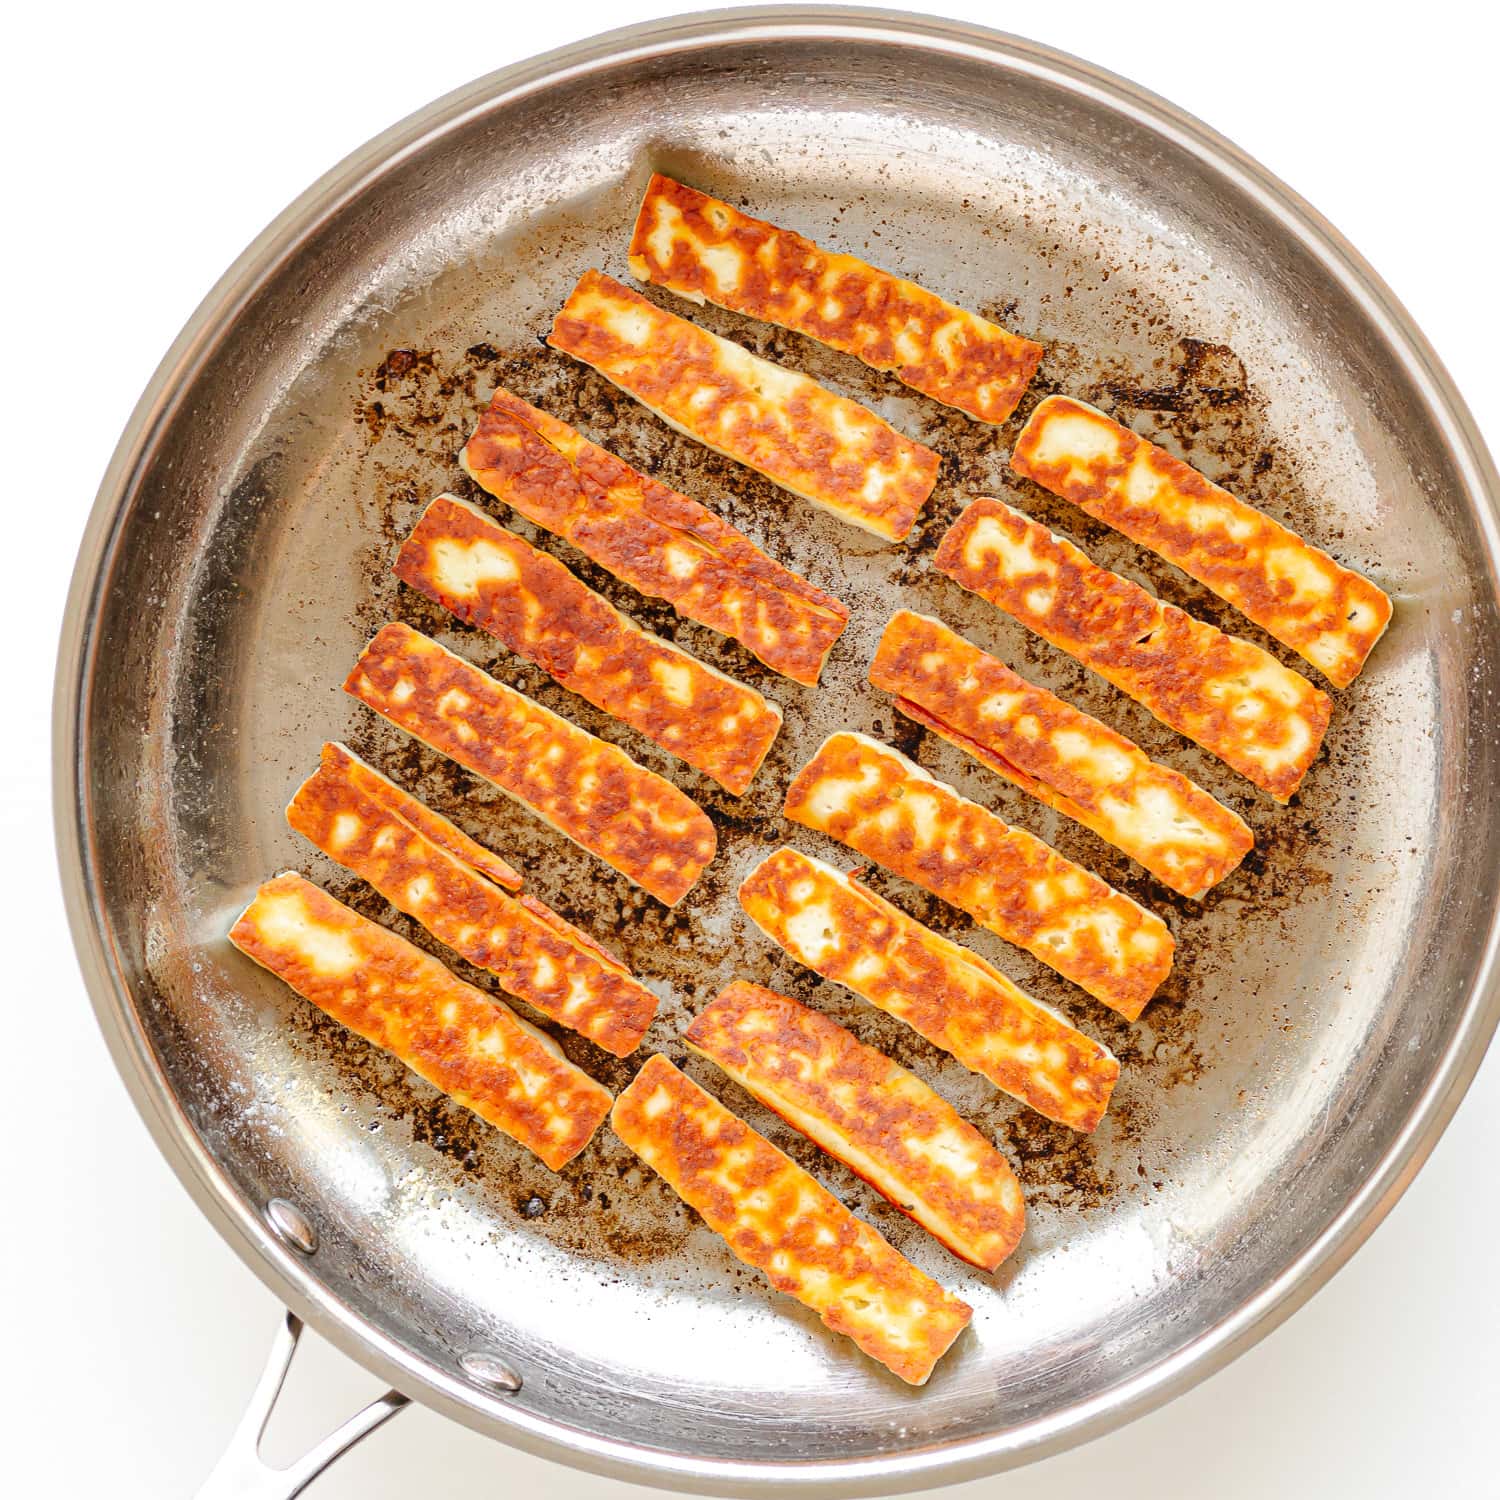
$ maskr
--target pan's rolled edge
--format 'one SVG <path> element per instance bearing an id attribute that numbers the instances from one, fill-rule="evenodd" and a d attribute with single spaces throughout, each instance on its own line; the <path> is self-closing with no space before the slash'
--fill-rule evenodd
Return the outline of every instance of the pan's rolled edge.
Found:
<path id="1" fill-rule="evenodd" d="M 716 1230 L 739 1259 L 763 1273 L 774 1287 L 814 1310 L 830 1329 L 849 1337 L 864 1352 L 910 1384 L 921 1385 L 970 1320 L 973 1310 L 903 1258 L 877 1231 L 860 1220 L 804 1170 L 660 1055 L 652 1056 L 614 1103 L 611 1119 L 616 1135 Z"/>
<path id="2" fill-rule="evenodd" d="M 493 974 L 507 992 L 619 1057 L 636 1049 L 655 1015 L 657 998 L 597 943 L 534 898 L 512 896 L 428 835 L 422 820 L 407 817 L 410 809 L 429 810 L 403 792 L 397 806 L 370 792 L 373 786 L 394 786 L 341 746 L 326 746 L 319 768 L 298 790 L 285 811 L 289 825 L 321 851 L 372 885 L 379 893 L 466 960 Z"/>
<path id="3" fill-rule="evenodd" d="M 927 1084 L 830 1018 L 774 991 L 737 979 L 695 1018 L 683 1036 L 688 1045 L 862 1178 L 960 1258 L 991 1272 L 1013 1251 L 1024 1230 L 1025 1214 L 1021 1188 L 1003 1155 Z"/>
<path id="4" fill-rule="evenodd" d="M 611 1094 L 568 1061 L 549 1038 L 398 935 L 362 917 L 295 872 L 285 872 L 263 883 L 228 935 L 233 945 L 342 1025 L 401 1060 L 412 1071 L 528 1149 L 555 1172 L 581 1152 L 611 1109 Z"/>

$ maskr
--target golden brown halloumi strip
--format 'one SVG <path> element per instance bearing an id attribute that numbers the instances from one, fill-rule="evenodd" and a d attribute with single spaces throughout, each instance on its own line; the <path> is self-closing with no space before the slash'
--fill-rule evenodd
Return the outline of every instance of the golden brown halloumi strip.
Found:
<path id="1" fill-rule="evenodd" d="M 870 683 L 896 696 L 896 707 L 1049 806 L 1084 825 L 1126 853 L 1180 894 L 1197 899 L 1235 868 L 1254 844 L 1245 822 L 1180 773 L 1152 761 L 1128 739 L 1044 689 L 1031 684 L 932 617 L 901 610 L 888 622 L 869 672 Z"/>
<path id="2" fill-rule="evenodd" d="M 346 783 L 360 796 L 374 803 L 383 814 L 389 814 L 463 865 L 470 866 L 490 882 L 510 892 L 519 892 L 524 879 L 513 867 L 451 823 L 338 742 L 326 742 L 320 752 L 320 769 L 340 783 Z M 530 896 L 520 895 L 515 898 L 551 927 L 592 952 L 600 962 L 621 975 L 630 975 L 627 966 L 591 937 Z"/>
<path id="3" fill-rule="evenodd" d="M 930 930 L 843 872 L 785 846 L 752 870 L 738 890 L 741 906 L 762 931 L 799 962 L 898 1019 L 1001 1090 L 1053 1120 L 1087 1133 L 1097 1128 L 1121 1069 L 1109 1049 L 1078 1031 L 971 951 Z"/>
<path id="4" fill-rule="evenodd" d="M 1209 480 L 1192 467 L 1084 402 L 1056 394 L 1039 403 L 1016 442 L 1010 467 L 1166 559 L 1209 588 L 1317 668 L 1340 689 L 1355 679 L 1392 616 L 1391 599 L 1366 577 L 1345 568 L 1287 528 Z"/>
<path id="5" fill-rule="evenodd" d="M 319 769 L 301 786 L 287 809 L 288 823 L 325 853 L 367 881 L 390 902 L 471 963 L 494 974 L 505 990 L 619 1057 L 635 1050 L 654 1017 L 657 1000 L 620 962 L 566 920 L 532 897 L 509 895 L 470 863 L 433 839 L 410 809 L 429 811 L 339 744 L 324 744 Z"/>
<path id="6" fill-rule="evenodd" d="M 782 725 L 781 709 L 755 691 L 633 623 L 560 563 L 462 500 L 445 494 L 430 502 L 393 565 L 396 577 L 541 667 L 558 682 L 740 795 L 746 791 Z"/>
<path id="7" fill-rule="evenodd" d="M 831 1019 L 777 992 L 736 980 L 692 1022 L 684 1037 L 689 1046 L 714 1062 L 747 1091 L 857 1173 L 964 1260 L 992 1271 L 1013 1251 L 1024 1230 L 1024 1205 L 1020 1185 L 1000 1152 L 925 1083 Z"/>
<path id="8" fill-rule="evenodd" d="M 296 873 L 283 873 L 264 883 L 229 933 L 234 945 L 336 1021 L 401 1060 L 411 1070 L 533 1152 L 555 1172 L 583 1150 L 611 1108 L 610 1093 L 567 1060 L 550 1039 L 404 939 L 356 913 Z"/>
<path id="9" fill-rule="evenodd" d="M 661 308 L 599 271 L 586 272 L 554 322 L 550 344 L 588 364 L 681 432 L 759 472 L 791 492 L 889 541 L 900 541 L 908 534 L 936 481 L 939 455 L 901 434 L 868 409 L 833 392 L 804 375 L 769 362 Z"/>
<path id="10" fill-rule="evenodd" d="M 735 640 L 773 670 L 806 685 L 816 685 L 826 654 L 847 624 L 850 612 L 839 600 L 776 563 L 733 526 L 697 502 L 640 473 L 566 424 L 498 388 L 462 454 L 462 465 L 475 482 L 537 524 L 564 538 L 601 566 L 642 593 L 669 602 L 677 612 Z"/>
<path id="11" fill-rule="evenodd" d="M 714 856 L 717 840 L 709 818 L 674 785 L 639 765 L 624 752 L 564 720 L 408 626 L 394 622 L 383 627 L 366 648 L 344 684 L 345 690 L 399 727 L 493 784 L 669 906 L 682 899 Z"/>
<path id="12" fill-rule="evenodd" d="M 509 891 L 519 891 L 524 882 L 520 873 L 498 855 L 477 842 L 452 823 L 338 743 L 324 743 L 320 758 L 321 767 L 345 780 L 363 796 L 378 805 L 382 812 L 404 823 L 454 859 L 473 868 L 487 880 Z"/>
<path id="13" fill-rule="evenodd" d="M 842 732 L 830 736 L 790 785 L 784 809 L 787 817 L 836 839 L 944 899 L 1008 941 L 1022 947 L 1128 1019 L 1135 1020 L 1171 968 L 1175 940 L 1162 920 L 1026 831 L 1015 829 L 929 774 L 899 752 L 861 734 Z"/>
<path id="14" fill-rule="evenodd" d="M 651 1057 L 616 1101 L 611 1118 L 615 1133 L 722 1237 L 737 1257 L 764 1274 L 774 1287 L 813 1310 L 831 1330 L 851 1338 L 860 1349 L 912 1385 L 924 1384 L 938 1361 L 969 1322 L 973 1310 L 903 1258 L 877 1231 L 858 1219 L 808 1173 L 658 1054 Z"/>
<path id="15" fill-rule="evenodd" d="M 799 332 L 901 379 L 908 386 L 984 421 L 1000 424 L 1011 415 L 1040 363 L 1044 348 L 903 279 L 877 269 L 848 254 L 825 250 L 799 234 L 746 215 L 728 204 L 659 174 L 652 175 L 637 218 L 629 254 L 630 273 L 699 303 L 704 301 Z"/>
<path id="16" fill-rule="evenodd" d="M 1333 705 L 1328 695 L 1261 649 L 1191 617 L 1089 559 L 1081 550 L 997 499 L 985 497 L 970 503 L 943 539 L 933 560 L 940 571 L 1006 612 L 1146 707 L 1155 717 L 1221 759 L 1282 803 L 1296 791 L 1322 744 Z"/>

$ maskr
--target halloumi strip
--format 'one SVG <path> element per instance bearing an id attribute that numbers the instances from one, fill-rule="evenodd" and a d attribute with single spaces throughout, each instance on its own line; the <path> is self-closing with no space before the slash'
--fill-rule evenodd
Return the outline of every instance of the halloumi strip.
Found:
<path id="1" fill-rule="evenodd" d="M 588 271 L 556 318 L 549 343 L 591 366 L 684 434 L 759 472 L 791 492 L 889 541 L 899 541 L 907 535 L 935 484 L 938 454 L 901 434 L 868 409 L 831 391 L 804 375 L 773 364 L 661 308 L 601 272 Z"/>
<path id="2" fill-rule="evenodd" d="M 1031 684 L 932 617 L 900 610 L 886 626 L 869 672 L 871 684 L 895 695 L 897 709 L 945 738 L 1017 786 L 1108 840 L 1182 895 L 1197 899 L 1235 868 L 1254 844 L 1245 822 L 1180 773 L 1152 761 L 1128 739 L 1044 689 Z"/>
<path id="3" fill-rule="evenodd" d="M 799 962 L 898 1019 L 1001 1090 L 1053 1120 L 1084 1132 L 1094 1131 L 1105 1111 L 1121 1068 L 1109 1050 L 1071 1026 L 975 954 L 921 924 L 851 878 L 821 861 L 783 846 L 750 872 L 738 892 L 741 906 L 762 931 Z"/>
<path id="4" fill-rule="evenodd" d="M 693 1022 L 683 1038 L 759 1100 L 857 1173 L 961 1258 L 992 1271 L 1013 1251 L 1024 1229 L 1024 1205 L 1020 1185 L 1003 1157 L 982 1135 L 921 1080 L 829 1018 L 779 993 L 738 980 L 727 987 Z"/>
<path id="5" fill-rule="evenodd" d="M 323 744 L 319 765 L 348 783 L 385 814 L 410 826 L 422 837 L 458 861 L 473 868 L 487 880 L 509 891 L 520 891 L 524 878 L 506 861 L 464 833 L 448 819 L 440 815 L 337 742 Z"/>
<path id="6" fill-rule="evenodd" d="M 519 890 L 524 880 L 514 868 L 358 757 L 344 745 L 331 741 L 322 747 L 319 766 L 340 782 L 345 782 L 360 796 L 374 802 L 380 811 L 410 826 L 419 836 L 508 892 Z M 604 947 L 539 901 L 525 894 L 516 897 L 530 912 L 571 943 L 587 949 L 605 967 L 628 978 L 630 969 Z"/>
<path id="7" fill-rule="evenodd" d="M 559 831 L 671 906 L 681 899 L 713 858 L 717 840 L 709 818 L 675 786 L 634 762 L 627 754 L 554 714 L 408 626 L 394 622 L 383 627 L 366 648 L 344 684 L 345 690 L 399 727 L 495 785 Z"/>
<path id="8" fill-rule="evenodd" d="M 750 217 L 724 202 L 659 174 L 653 174 L 639 212 L 628 256 L 631 274 L 697 302 L 707 302 L 794 330 L 897 377 L 910 387 L 986 422 L 1001 423 L 1010 416 L 1034 374 L 1044 351 L 1042 346 L 948 302 L 912 282 L 874 268 L 851 255 L 826 250 L 796 233 Z"/>
<path id="9" fill-rule="evenodd" d="M 560 563 L 465 502 L 445 494 L 430 502 L 393 565 L 396 577 L 541 667 L 563 685 L 740 795 L 748 788 L 782 725 L 782 711 L 760 694 L 631 622 Z"/>
<path id="10" fill-rule="evenodd" d="M 1349 686 L 1391 619 L 1392 601 L 1373 582 L 1343 566 L 1261 511 L 1245 503 L 1179 459 L 1089 405 L 1064 396 L 1050 396 L 1037 406 L 1015 444 L 1010 467 L 1181 568 L 1319 669 L 1337 688 Z"/>
<path id="11" fill-rule="evenodd" d="M 1010 942 L 1025 949 L 1128 1019 L 1135 1020 L 1170 970 L 1175 942 L 1163 921 L 1024 830 L 1013 829 L 983 807 L 968 800 L 893 749 L 863 735 L 843 732 L 830 736 L 794 780 L 786 796 L 785 816 L 834 838 L 946 900 Z"/>
<path id="12" fill-rule="evenodd" d="M 933 560 L 940 571 L 990 602 L 1142 704 L 1161 721 L 1208 750 L 1279 801 L 1285 802 L 1297 789 L 1319 751 L 1331 714 L 1330 696 L 1253 644 L 1225 634 L 1150 595 L 1146 590 L 1094 563 L 1079 549 L 999 500 L 986 497 L 970 503 L 943 539 Z"/>
<path id="13" fill-rule="evenodd" d="M 411 1070 L 533 1152 L 555 1172 L 583 1150 L 611 1108 L 610 1093 L 569 1062 L 551 1040 L 398 935 L 361 916 L 295 873 L 284 873 L 264 883 L 229 934 L 234 945 L 336 1021 L 401 1060 Z"/>
<path id="14" fill-rule="evenodd" d="M 857 1218 L 809 1174 L 661 1056 L 652 1056 L 615 1102 L 611 1118 L 615 1133 L 721 1236 L 739 1259 L 763 1273 L 774 1287 L 816 1312 L 828 1328 L 852 1339 L 860 1349 L 912 1385 L 920 1385 L 970 1320 L 973 1310 L 903 1258 L 878 1232 Z"/>
<path id="15" fill-rule="evenodd" d="M 300 787 L 287 810 L 288 823 L 322 851 L 371 884 L 383 896 L 468 961 L 494 974 L 505 990 L 619 1057 L 634 1051 L 653 1019 L 657 999 L 617 960 L 556 913 L 531 897 L 509 895 L 463 858 L 436 842 L 408 813 L 416 798 L 395 806 L 383 790 L 394 785 L 339 744 L 324 745 L 319 770 Z"/>
<path id="16" fill-rule="evenodd" d="M 643 475 L 569 426 L 499 388 L 462 453 L 462 465 L 475 482 L 537 524 L 564 538 L 602 567 L 644 594 L 668 601 L 678 613 L 732 638 L 772 669 L 806 685 L 816 685 L 826 654 L 847 624 L 850 612 L 839 600 L 776 563 L 733 526 L 697 502 Z"/>

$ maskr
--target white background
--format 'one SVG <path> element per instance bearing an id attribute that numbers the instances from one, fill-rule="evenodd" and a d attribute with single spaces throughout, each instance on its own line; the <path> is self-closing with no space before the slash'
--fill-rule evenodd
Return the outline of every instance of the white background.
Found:
<path id="1" fill-rule="evenodd" d="M 0 1107 L 6 1176 L 0 1252 L 6 1299 L 0 1492 L 17 1496 L 187 1497 L 214 1462 L 258 1371 L 278 1310 L 200 1218 L 156 1154 L 107 1061 L 76 972 L 57 891 L 50 827 L 48 745 L 53 644 L 77 537 L 113 444 L 141 388 L 182 322 L 240 249 L 311 179 L 386 125 L 476 75 L 592 32 L 675 9 L 624 0 L 468 4 L 262 2 L 255 5 L 26 6 L 5 23 L 4 404 L 8 542 L 1 564 L 9 604 L 0 800 L 7 1063 Z M 1301 3 L 1002 6 L 938 0 L 950 14 L 1010 27 L 1109 67 L 1169 97 L 1223 131 L 1309 198 L 1366 253 L 1429 334 L 1495 445 L 1500 435 L 1494 159 L 1500 128 L 1493 60 L 1500 28 L 1467 3 L 1394 8 Z M 964 1489 L 1016 1498 L 1107 1493 L 1115 1500 L 1500 1494 L 1492 1446 L 1500 1375 L 1494 1134 L 1500 1126 L 1500 1064 L 1491 1061 L 1419 1180 L 1367 1247 L 1302 1313 L 1236 1364 L 1167 1408 L 1079 1451 Z M 601 1498 L 622 1487 L 510 1452 L 421 1410 L 408 1411 L 313 1487 L 318 1500 L 488 1493 Z M 313 1340 L 294 1379 L 287 1441 L 310 1435 L 374 1389 L 371 1379 Z"/>

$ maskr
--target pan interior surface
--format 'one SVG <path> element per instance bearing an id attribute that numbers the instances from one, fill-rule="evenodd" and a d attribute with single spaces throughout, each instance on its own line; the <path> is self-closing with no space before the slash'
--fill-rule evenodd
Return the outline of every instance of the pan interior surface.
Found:
<path id="1" fill-rule="evenodd" d="M 1496 880 L 1495 591 L 1483 503 L 1424 395 L 1378 326 L 1289 225 L 1182 143 L 1028 52 L 956 44 L 892 23 L 710 37 L 589 62 L 447 116 L 304 232 L 212 335 L 134 464 L 100 570 L 77 743 L 93 912 L 129 1005 L 122 1016 L 232 1200 L 248 1210 L 285 1196 L 313 1215 L 322 1244 L 305 1269 L 325 1324 L 379 1332 L 385 1354 L 487 1431 L 644 1478 L 716 1487 L 719 1466 L 820 1464 L 851 1486 L 895 1483 L 886 1460 L 978 1450 L 1005 1463 L 1186 1351 L 1273 1287 L 1350 1205 L 1395 1146 L 1465 1020 L 1485 950 Z M 289 833 L 280 811 L 328 738 L 339 738 L 517 864 L 533 892 L 624 955 L 664 1000 L 646 1046 L 684 1062 L 678 1030 L 731 977 L 768 983 L 828 1011 L 937 1086 L 1011 1158 L 1027 1189 L 1029 1232 L 996 1277 L 969 1269 L 700 1061 L 685 1065 L 975 1309 L 974 1324 L 922 1392 L 909 1391 L 763 1286 L 606 1132 L 559 1177 L 320 1016 L 227 947 L 225 931 L 260 879 L 294 867 L 429 947 L 419 931 Z M 1059 389 L 1101 404 L 1380 583 L 1396 600 L 1395 620 L 1362 679 L 1337 697 L 1327 751 L 1284 809 L 933 570 L 930 553 L 967 497 L 998 493 L 1191 612 L 1295 659 L 1182 575 L 1007 472 L 1009 442 L 1036 398 Z M 656 168 L 913 278 L 1047 344 L 1032 395 L 1005 429 L 986 429 L 795 335 L 649 295 L 868 404 L 945 457 L 942 480 L 908 546 L 887 548 L 678 436 L 538 339 L 580 272 L 594 265 L 622 278 L 636 200 Z M 1179 940 L 1177 969 L 1141 1022 L 1129 1025 L 915 888 L 872 873 L 880 892 L 971 946 L 1117 1051 L 1124 1072 L 1106 1123 L 1088 1140 L 1040 1120 L 878 1013 L 788 962 L 741 916 L 733 892 L 752 863 L 784 840 L 848 868 L 857 860 L 779 817 L 788 776 L 838 727 L 873 733 L 1166 916 Z M 495 384 L 503 383 L 728 517 L 773 555 L 845 600 L 855 615 L 816 691 L 773 676 L 728 642 L 643 599 L 469 485 L 456 455 Z M 394 583 L 389 564 L 424 503 L 444 488 L 470 497 L 568 563 L 633 617 L 781 702 L 787 726 L 750 793 L 738 801 Z M 933 614 L 1178 767 L 1248 818 L 1258 845 L 1243 869 L 1200 905 L 1174 897 L 1119 855 L 900 719 L 863 678 L 881 627 L 902 605 Z M 715 816 L 721 853 L 702 884 L 672 913 L 352 702 L 339 687 L 365 640 L 389 618 L 409 621 L 678 782 Z M 525 1381 L 505 1403 L 462 1386 L 460 1356 L 495 1350 Z M 619 1063 L 564 1033 L 568 1055 L 617 1091 L 645 1055 Z"/>

